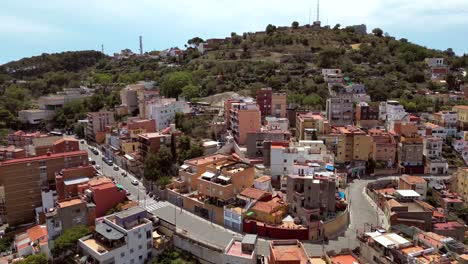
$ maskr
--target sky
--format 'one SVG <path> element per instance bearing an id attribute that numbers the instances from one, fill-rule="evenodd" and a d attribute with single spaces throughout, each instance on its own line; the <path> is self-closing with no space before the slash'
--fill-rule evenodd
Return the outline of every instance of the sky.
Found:
<path id="1" fill-rule="evenodd" d="M 101 50 L 101 44 L 104 45 L 104 52 L 110 55 L 127 47 L 138 52 L 138 36 L 143 35 L 143 51 L 160 50 L 177 46 L 182 47 L 188 39 L 197 36 L 205 39 L 229 36 L 231 32 L 241 33 L 264 30 L 267 24 L 282 25 L 290 25 L 292 21 L 297 21 L 301 24 L 307 24 L 311 13 L 311 21 L 315 21 L 317 0 L 168 0 L 17 0 L 13 1 L 1 0 L 0 9 L 0 64 L 26 57 L 48 53 L 76 50 Z M 450 47 L 459 55 L 468 53 L 468 0 L 321 0 L 320 5 L 320 19 L 322 23 L 333 26 L 339 22 L 342 26 L 366 23 L 369 32 L 377 26 L 397 38 L 406 38 L 412 42 L 431 48 L 444 50 Z"/>

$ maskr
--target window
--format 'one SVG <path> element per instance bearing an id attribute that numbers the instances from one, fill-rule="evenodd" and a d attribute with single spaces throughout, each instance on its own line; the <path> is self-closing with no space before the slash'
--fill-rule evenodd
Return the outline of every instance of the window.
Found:
<path id="1" fill-rule="evenodd" d="M 287 161 L 287 159 L 284 159 L 284 163 L 288 162 Z"/>
<path id="2" fill-rule="evenodd" d="M 138 238 L 141 239 L 142 237 L 142 235 L 140 234 L 138 234 Z"/>
<path id="3" fill-rule="evenodd" d="M 125 255 L 125 252 L 123 252 L 119 255 L 122 257 L 126 256 Z"/>
<path id="4" fill-rule="evenodd" d="M 142 245 L 139 245 L 138 248 L 140 251 L 142 249 Z"/>
<path id="5" fill-rule="evenodd" d="M 151 231 L 147 230 L 149 231 L 146 231 L 146 235 L 147 239 L 150 239 L 152 236 Z"/>
<path id="6" fill-rule="evenodd" d="M 130 249 L 130 254 L 134 253 L 134 249 L 132 249 L 134 248 Z"/>
<path id="7" fill-rule="evenodd" d="M 139 260 L 143 260 L 141 259 L 143 258 L 141 254 L 139 257 Z"/>
<path id="8" fill-rule="evenodd" d="M 135 263 L 134 259 L 131 259 L 130 264 L 134 264 Z"/>
<path id="9" fill-rule="evenodd" d="M 150 243 L 149 241 L 147 244 L 147 249 L 151 249 L 152 245 L 151 241 Z"/>

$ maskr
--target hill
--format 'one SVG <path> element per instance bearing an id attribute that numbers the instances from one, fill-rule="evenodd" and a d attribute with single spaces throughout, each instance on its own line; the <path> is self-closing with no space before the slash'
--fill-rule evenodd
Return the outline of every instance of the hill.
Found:
<path id="1" fill-rule="evenodd" d="M 163 56 L 164 52 L 150 52 L 161 56 L 132 56 L 122 59 L 111 58 L 96 51 L 82 51 L 43 55 L 8 63 L 0 66 L 0 117 L 4 117 L 3 126 L 15 124 L 18 111 L 31 105 L 31 100 L 45 94 L 53 93 L 67 87 L 76 87 L 82 84 L 94 87 L 103 87 L 95 98 L 82 111 L 104 107 L 111 108 L 119 102 L 116 91 L 109 93 L 109 88 L 118 89 L 127 84 L 142 80 L 155 81 L 162 94 L 169 96 L 182 96 L 192 100 L 226 92 L 246 91 L 252 95 L 261 87 L 269 86 L 276 90 L 287 90 L 289 103 L 312 109 L 324 109 L 328 91 L 321 74 L 321 68 L 340 68 L 351 82 L 364 83 L 373 102 L 397 97 L 410 111 L 422 111 L 435 104 L 424 97 L 417 95 L 418 91 L 430 90 L 441 92 L 458 89 L 460 84 L 468 82 L 467 78 L 461 75 L 459 70 L 468 68 L 468 55 L 456 56 L 450 48 L 444 51 L 431 49 L 417 45 L 405 39 L 398 40 L 386 34 L 380 29 L 374 29 L 372 34 L 356 33 L 354 27 L 341 28 L 338 24 L 334 28 L 305 26 L 277 27 L 269 24 L 263 32 L 231 33 L 229 38 L 204 40 L 196 37 L 187 41 L 187 49 L 177 56 Z M 444 86 L 431 82 L 429 69 L 424 61 L 428 57 L 443 57 L 451 71 Z M 201 43 L 209 43 L 203 54 L 197 48 Z M 72 123 L 73 119 L 63 123 Z"/>

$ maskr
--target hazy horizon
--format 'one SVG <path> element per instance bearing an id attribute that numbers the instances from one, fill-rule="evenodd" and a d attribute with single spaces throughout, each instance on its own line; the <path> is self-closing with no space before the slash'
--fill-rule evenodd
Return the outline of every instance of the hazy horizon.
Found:
<path id="1" fill-rule="evenodd" d="M 12 2 L 3 3 L 0 12 L 0 38 L 2 45 L 0 52 L 0 64 L 45 53 L 81 50 L 100 50 L 103 43 L 106 54 L 110 55 L 125 48 L 129 48 L 136 52 L 138 48 L 138 37 L 142 34 L 144 51 L 159 50 L 177 46 L 182 48 L 188 39 L 197 36 L 204 38 L 216 38 L 229 36 L 231 32 L 241 33 L 264 30 L 269 23 L 279 26 L 289 26 L 292 21 L 297 21 L 302 25 L 308 23 L 310 8 L 312 22 L 316 15 L 316 1 L 294 0 L 290 1 L 270 0 L 240 0 L 236 1 L 220 0 L 203 0 L 198 2 L 185 0 L 163 1 L 137 0 L 131 2 L 122 0 L 113 1 L 109 0 L 94 1 L 90 0 L 76 1 L 45 0 L 41 1 L 20 0 Z M 398 39 L 405 38 L 412 42 L 429 48 L 443 50 L 451 47 L 459 56 L 468 52 L 468 1 L 458 0 L 448 0 L 442 3 L 437 0 L 416 0 L 411 2 L 404 0 L 358 0 L 354 1 L 334 0 L 320 2 L 320 19 L 323 25 L 328 24 L 333 26 L 339 22 L 342 26 L 360 24 L 366 24 L 369 32 L 375 27 L 379 27 Z"/>

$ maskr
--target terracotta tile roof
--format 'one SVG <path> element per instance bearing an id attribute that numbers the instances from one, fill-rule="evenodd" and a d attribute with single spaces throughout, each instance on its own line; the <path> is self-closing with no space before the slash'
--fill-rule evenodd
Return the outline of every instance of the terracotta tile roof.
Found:
<path id="1" fill-rule="evenodd" d="M 76 151 L 60 153 L 52 154 L 48 155 L 44 155 L 32 157 L 16 159 L 8 160 L 9 161 L 0 162 L 0 166 L 3 165 L 19 163 L 23 163 L 36 161 L 41 160 L 47 160 L 56 158 L 67 157 L 76 156 L 87 155 L 87 152 L 84 150 L 79 150 L 81 151 Z"/>
<path id="2" fill-rule="evenodd" d="M 375 190 L 376 193 L 389 195 L 393 195 L 395 193 L 395 189 L 393 188 L 384 188 L 386 189 Z"/>
<path id="3" fill-rule="evenodd" d="M 394 199 L 390 199 L 392 200 L 389 200 L 386 202 L 390 208 L 394 207 L 398 207 L 402 206 L 401 204 Z"/>
<path id="4" fill-rule="evenodd" d="M 276 210 L 279 207 L 283 205 L 284 205 L 284 201 L 283 201 L 278 197 L 276 197 L 271 200 L 267 202 L 258 201 L 252 208 L 254 210 L 265 213 L 270 214 Z"/>
<path id="5" fill-rule="evenodd" d="M 468 105 L 457 105 L 459 106 L 454 106 L 453 109 L 455 109 L 468 110 Z"/>
<path id="6" fill-rule="evenodd" d="M 30 241 L 35 241 L 39 239 L 44 237 L 47 239 L 48 234 L 47 232 L 47 228 L 44 226 L 37 225 L 31 228 L 26 231 L 28 235 L 28 237 L 32 240 Z"/>
<path id="7" fill-rule="evenodd" d="M 424 178 L 417 176 L 404 175 L 399 178 L 410 184 L 425 183 L 427 182 L 424 179 Z"/>
<path id="8" fill-rule="evenodd" d="M 257 189 L 249 187 L 249 188 L 244 189 L 240 194 L 240 195 L 257 200 L 260 199 L 267 194 L 269 193 L 258 189 Z"/>
<path id="9" fill-rule="evenodd" d="M 73 200 L 63 201 L 58 203 L 58 206 L 61 208 L 63 208 L 79 204 L 84 203 L 81 199 L 71 199 Z"/>

